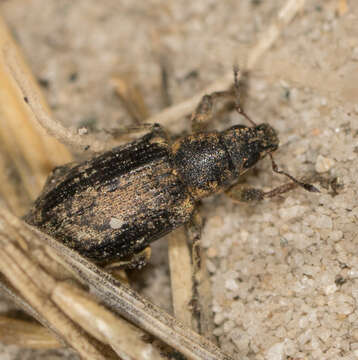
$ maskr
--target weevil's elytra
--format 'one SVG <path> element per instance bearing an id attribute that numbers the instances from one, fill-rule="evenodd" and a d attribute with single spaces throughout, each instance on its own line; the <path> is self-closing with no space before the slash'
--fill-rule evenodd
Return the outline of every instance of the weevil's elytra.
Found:
<path id="1" fill-rule="evenodd" d="M 49 178 L 41 194 L 24 220 L 36 226 L 97 263 L 106 264 L 119 260 L 131 258 L 145 249 L 150 243 L 183 224 L 189 221 L 194 211 L 196 202 L 203 198 L 225 190 L 237 182 L 239 176 L 255 165 L 258 161 L 278 148 L 279 141 L 275 130 L 268 124 L 255 125 L 250 127 L 241 125 L 234 126 L 222 132 L 215 131 L 194 133 L 179 139 L 172 144 L 161 126 L 155 125 L 152 131 L 132 143 L 115 148 L 81 164 L 71 164 L 55 169 Z M 261 199 L 266 195 L 270 197 L 288 190 L 287 186 L 277 188 L 267 193 L 250 189 L 241 195 L 242 200 Z M 317 191 L 312 185 L 302 183 L 280 170 L 272 158 L 273 170 L 282 173 L 309 191 Z M 227 93 L 214 93 L 203 98 L 206 111 L 210 113 L 212 104 L 216 96 L 221 97 Z M 201 102 L 197 109 L 198 116 L 202 119 L 204 106 Z"/>
<path id="2" fill-rule="evenodd" d="M 128 257 L 143 250 L 148 244 L 189 220 L 194 207 L 194 202 L 182 182 L 173 174 L 170 157 L 170 148 L 165 135 L 158 126 L 154 131 L 134 142 L 122 147 L 115 148 L 91 160 L 70 168 L 54 172 L 48 181 L 42 193 L 27 216 L 26 221 L 37 226 L 85 256 L 101 263 Z M 158 138 L 162 141 L 152 141 Z"/>

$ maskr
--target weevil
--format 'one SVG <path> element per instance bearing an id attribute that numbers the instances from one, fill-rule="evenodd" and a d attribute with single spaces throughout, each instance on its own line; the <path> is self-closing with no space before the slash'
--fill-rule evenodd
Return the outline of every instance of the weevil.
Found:
<path id="1" fill-rule="evenodd" d="M 273 171 L 289 177 L 296 184 L 311 192 L 318 191 L 314 186 L 297 180 L 287 173 L 279 169 L 273 159 L 272 154 L 279 147 L 279 141 L 276 131 L 267 123 L 256 125 L 241 108 L 237 100 L 235 109 L 250 122 L 252 126 L 236 125 L 222 131 L 198 131 L 172 142 L 162 127 L 156 123 L 145 136 L 130 143 L 115 148 L 79 164 L 71 164 L 56 168 L 49 177 L 42 192 L 25 218 L 28 223 L 36 226 L 86 257 L 99 264 L 104 265 L 119 261 L 130 261 L 138 256 L 154 241 L 189 221 L 199 200 L 228 189 L 237 183 L 239 177 L 268 155 L 271 157 Z M 211 115 L 214 102 L 218 99 L 234 95 L 230 90 L 204 96 L 192 116 L 194 124 L 200 123 Z M 289 190 L 290 186 L 283 185 L 266 193 L 256 189 L 243 189 L 238 197 L 242 200 L 257 200 L 283 193 Z M 237 71 L 235 71 L 235 83 L 234 90 L 235 98 L 238 99 L 238 88 Z"/>

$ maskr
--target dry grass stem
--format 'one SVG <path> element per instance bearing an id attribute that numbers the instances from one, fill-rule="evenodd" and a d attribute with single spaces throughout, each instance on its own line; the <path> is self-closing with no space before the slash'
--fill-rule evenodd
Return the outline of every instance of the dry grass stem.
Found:
<path id="1" fill-rule="evenodd" d="M 71 157 L 68 151 L 62 144 L 68 145 L 72 149 L 82 151 L 90 146 L 89 151 L 99 152 L 117 145 L 107 137 L 106 141 L 100 140 L 90 135 L 81 135 L 75 130 L 67 129 L 53 118 L 37 85 L 13 39 L 10 35 L 4 22 L 0 19 L 0 84 L 8 90 L 0 93 L 0 106 L 3 102 L 1 110 L 7 113 L 7 121 L 4 121 L 4 135 L 19 140 L 24 138 L 31 139 L 35 136 L 39 138 L 32 144 L 33 148 L 29 148 L 27 143 L 23 144 L 19 141 L 18 145 L 20 150 L 24 146 L 23 156 L 28 162 L 30 166 L 26 175 L 30 180 L 32 176 L 43 176 L 38 180 L 40 190 L 49 170 L 61 159 L 61 163 L 69 162 Z M 63 144 L 57 143 L 56 138 Z M 37 123 L 42 126 L 33 126 Z M 26 132 L 31 131 L 31 136 Z M 48 158 L 43 159 L 46 154 Z"/>
<path id="2" fill-rule="evenodd" d="M 80 325 L 89 333 L 98 340 L 111 346 L 122 359 L 143 359 L 145 358 L 159 360 L 166 358 L 154 347 L 149 343 L 145 342 L 143 332 L 124 320 L 114 315 L 109 311 L 100 305 L 83 290 L 74 287 L 66 283 L 60 283 L 56 288 L 52 294 L 52 299 L 62 310 L 65 314 L 75 322 Z"/>
<path id="3" fill-rule="evenodd" d="M 106 342 L 116 349 L 122 341 L 118 337 L 118 333 L 113 332 L 115 328 L 113 324 L 108 323 L 108 318 L 116 317 L 116 327 L 125 325 L 114 314 L 120 314 L 141 328 L 162 340 L 184 354 L 191 359 L 231 359 L 227 355 L 223 354 L 216 346 L 192 331 L 130 289 L 124 286 L 100 269 L 57 241 L 22 222 L 4 209 L 0 207 L 1 233 L 7 236 L 0 236 L 0 271 L 18 292 L 35 310 L 40 316 L 44 318 L 61 337 L 84 357 L 91 358 L 97 358 L 97 352 L 103 353 L 103 348 L 99 350 L 99 343 L 84 329 L 80 328 L 87 307 L 91 300 L 86 301 L 82 298 L 84 305 L 82 310 L 73 310 L 70 315 L 76 322 L 71 321 L 64 298 L 71 296 L 67 283 L 58 280 L 47 273 L 44 269 L 41 258 L 31 258 L 41 253 L 37 250 L 42 248 L 44 253 L 51 255 L 52 251 L 62 255 L 52 258 L 67 264 L 81 281 L 91 288 L 102 303 L 112 310 L 112 314 L 96 306 L 92 303 L 95 310 L 89 314 L 89 322 L 102 321 L 107 323 L 106 327 L 101 328 L 102 333 L 96 333 L 96 338 L 102 340 L 106 336 Z M 73 283 L 72 299 L 73 303 L 80 303 L 77 289 Z M 133 334 L 130 328 L 125 328 L 125 334 Z M 92 334 L 98 329 L 91 327 Z M 20 237 L 22 241 L 20 246 L 18 241 Z M 134 342 L 128 340 L 129 344 Z"/>
<path id="4" fill-rule="evenodd" d="M 193 323 L 192 312 L 192 306 L 191 301 L 193 297 L 193 287 L 192 268 L 191 257 L 187 242 L 187 236 L 184 227 L 182 227 L 167 236 L 168 240 L 168 253 L 170 272 L 171 290 L 174 314 L 176 318 L 184 324 L 196 330 L 196 329 Z"/>
<path id="5" fill-rule="evenodd" d="M 0 238 L 1 249 L 0 250 L 0 271 L 23 298 L 35 311 L 49 323 L 56 332 L 61 337 L 84 358 L 105 359 L 106 357 L 102 355 L 103 347 L 95 346 L 92 338 L 86 335 L 80 327 L 75 324 L 64 314 L 56 306 L 49 298 L 57 282 L 46 274 L 38 265 L 28 258 L 25 252 L 3 235 Z"/>
<path id="6" fill-rule="evenodd" d="M 212 298 L 211 285 L 209 276 L 206 265 L 206 255 L 202 248 L 199 240 L 197 240 L 193 247 L 192 255 L 194 267 L 193 265 L 194 292 L 195 306 L 198 313 L 197 318 L 199 326 L 199 333 L 214 342 L 216 342 L 215 336 L 213 334 L 214 327 L 212 307 Z"/>
<path id="7" fill-rule="evenodd" d="M 0 138 L 2 158 L 0 162 L 1 169 L 6 166 L 6 171 L 2 170 L 3 177 L 10 172 L 20 178 L 22 187 L 27 195 L 28 199 L 35 199 L 42 187 L 50 169 L 61 163 L 71 161 L 71 156 L 67 149 L 54 138 L 47 135 L 45 131 L 36 122 L 29 120 L 29 110 L 22 94 L 9 71 L 6 55 L 10 53 L 15 57 L 19 72 L 27 79 L 28 84 L 38 92 L 38 88 L 34 79 L 24 61 L 20 52 L 9 33 L 4 23 L 0 18 L 0 83 L 2 91 L 0 93 Z M 0 189 L 0 194 L 5 195 L 9 189 L 12 194 L 7 201 L 14 211 L 22 210 L 18 199 L 13 195 L 14 191 L 11 187 L 11 179 L 5 179 L 9 185 L 3 184 Z M 39 100 L 48 114 L 49 112 L 41 96 L 38 95 Z"/>
<path id="8" fill-rule="evenodd" d="M 182 102 L 165 109 L 157 114 L 150 117 L 146 122 L 163 124 L 165 126 L 169 129 L 178 133 L 183 131 L 187 125 L 185 122 L 177 121 L 193 111 L 201 99 L 203 95 L 216 91 L 220 91 L 228 89 L 232 85 L 233 77 L 232 72 L 230 71 L 222 76 L 216 81 L 207 86 L 206 88 L 188 99 Z M 288 0 L 279 12 L 276 18 L 272 22 L 272 24 L 261 35 L 256 45 L 250 51 L 245 69 L 249 71 L 254 68 L 267 50 L 274 44 L 278 37 L 282 32 L 284 28 L 294 17 L 298 13 L 303 9 L 306 0 Z"/>
<path id="9" fill-rule="evenodd" d="M 102 343 L 110 345 L 122 359 L 144 358 L 143 354 L 149 359 L 162 359 L 162 355 L 152 346 L 143 340 L 145 333 L 131 325 L 126 321 L 113 315 L 107 310 L 100 306 L 89 294 L 78 287 L 72 279 L 71 283 L 60 280 L 70 273 L 65 270 L 53 272 L 61 274 L 59 279 L 50 275 L 45 270 L 48 264 L 48 259 L 43 262 L 43 255 L 47 253 L 47 246 L 42 244 L 37 238 L 33 238 L 32 232 L 27 229 L 25 225 L 1 208 L 0 215 L 3 226 L 1 232 L 12 229 L 12 234 L 17 234 L 13 237 L 7 238 L 0 236 L 0 272 L 4 275 L 11 285 L 17 289 L 17 294 L 11 295 L 23 298 L 28 304 L 24 309 L 28 310 L 28 305 L 34 309 L 29 313 L 46 325 L 50 323 L 50 328 L 63 339 L 80 354 L 82 358 L 100 359 L 111 358 L 117 358 L 109 347 L 105 347 Z M 44 344 L 51 344 L 50 340 L 42 332 Z M 22 243 L 19 248 L 18 239 L 22 237 Z M 60 269 L 62 264 L 57 264 L 56 268 Z M 38 336 L 34 341 L 40 341 Z M 14 228 L 16 223 L 19 227 Z M 20 298 L 20 303 L 24 301 Z M 94 337 L 99 341 L 94 341 Z M 24 247 L 25 242 L 28 246 Z"/>
<path id="10" fill-rule="evenodd" d="M 20 344 L 21 342 L 22 347 L 36 349 L 50 349 L 63 347 L 63 344 L 58 341 L 48 329 L 37 323 L 23 320 L 20 320 L 5 316 L 0 316 L 0 334 L 1 342 L 5 344 Z"/>

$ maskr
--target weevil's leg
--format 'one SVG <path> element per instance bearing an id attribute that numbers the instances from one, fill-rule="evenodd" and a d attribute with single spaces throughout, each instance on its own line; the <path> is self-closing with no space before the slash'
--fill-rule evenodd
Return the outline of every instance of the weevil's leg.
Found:
<path id="1" fill-rule="evenodd" d="M 151 249 L 148 245 L 145 249 L 138 253 L 133 255 L 131 259 L 125 260 L 117 261 L 107 265 L 105 268 L 106 270 L 117 269 L 140 269 L 146 265 L 150 259 L 151 255 Z"/>
<path id="2" fill-rule="evenodd" d="M 114 85 L 116 93 L 126 109 L 131 118 L 133 123 L 137 125 L 143 124 L 150 116 L 150 112 L 140 87 L 136 85 L 137 82 L 135 77 L 135 73 L 116 75 L 111 79 Z M 165 56 L 160 56 L 159 62 L 161 73 L 161 91 L 163 106 L 167 107 L 171 105 L 171 99 L 169 91 L 169 78 L 168 76 L 170 67 L 168 61 Z"/>
<path id="3" fill-rule="evenodd" d="M 193 317 L 196 323 L 196 330 L 202 335 L 213 341 L 215 341 L 213 334 L 214 326 L 212 308 L 211 285 L 206 265 L 206 257 L 201 245 L 201 238 L 203 222 L 200 214 L 198 210 L 196 210 L 193 215 L 191 221 L 186 225 L 189 241 L 189 245 L 191 245 L 192 259 L 192 270 L 193 286 L 192 301 L 191 301 Z"/>
<path id="4" fill-rule="evenodd" d="M 291 175 L 284 171 L 278 168 L 278 166 L 274 160 L 273 157 L 274 156 L 270 153 L 269 155 L 271 160 L 272 168 L 273 171 L 279 174 L 283 175 L 287 177 L 291 180 L 296 184 L 301 187 L 307 191 L 312 192 L 320 192 L 318 189 L 311 184 L 300 181 L 295 178 Z"/>
<path id="5" fill-rule="evenodd" d="M 135 83 L 136 83 L 134 73 L 130 73 L 128 74 L 118 75 L 112 78 L 112 81 L 114 85 L 116 92 L 131 118 L 134 124 L 140 124 L 146 120 L 150 115 L 149 110 L 146 104 L 140 87 L 136 86 Z"/>
<path id="6" fill-rule="evenodd" d="M 266 198 L 271 198 L 285 193 L 297 187 L 298 185 L 292 182 L 290 182 L 277 187 L 271 190 L 266 192 L 260 189 L 254 188 L 249 188 L 242 184 L 235 185 L 225 192 L 227 196 L 229 196 L 233 201 L 238 202 L 243 202 L 260 201 Z"/>
<path id="7" fill-rule="evenodd" d="M 235 185 L 225 192 L 232 200 L 239 202 L 243 202 L 260 201 L 266 198 L 272 198 L 281 195 L 298 187 L 299 186 L 304 187 L 307 191 L 316 192 L 320 192 L 313 185 L 299 182 L 289 182 L 272 189 L 272 190 L 266 192 L 260 189 L 246 187 L 242 184 Z"/>
<path id="8" fill-rule="evenodd" d="M 172 98 L 170 92 L 170 87 L 169 80 L 170 66 L 168 58 L 166 56 L 162 55 L 159 60 L 160 65 L 161 85 L 161 91 L 162 107 L 164 108 L 168 107 L 172 105 Z"/>
<path id="9" fill-rule="evenodd" d="M 247 73 L 244 73 L 243 75 L 244 80 L 240 82 L 238 78 L 239 70 L 236 65 L 233 70 L 234 70 L 234 85 L 232 89 L 225 91 L 216 92 L 204 96 L 194 112 L 191 117 L 192 125 L 192 131 L 195 133 L 203 130 L 210 119 L 211 119 L 214 105 L 217 100 L 228 99 L 234 100 L 235 106 L 236 111 L 241 115 L 245 117 L 253 126 L 256 126 L 255 122 L 249 118 L 249 116 L 243 111 L 242 106 L 242 87 L 247 88 Z"/>
<path id="10" fill-rule="evenodd" d="M 239 68 L 236 66 L 234 66 L 234 87 L 235 103 L 235 107 L 236 111 L 246 119 L 252 126 L 256 126 L 256 124 L 244 111 L 242 107 L 242 102 L 241 97 L 242 99 L 241 93 L 243 92 L 239 89 L 241 88 L 238 77 L 239 72 Z M 247 81 L 245 84 L 247 88 Z M 244 75 L 247 76 L 247 74 Z"/>
<path id="11" fill-rule="evenodd" d="M 192 114 L 191 118 L 192 124 L 192 133 L 203 131 L 211 118 L 212 117 L 213 109 L 215 102 L 220 99 L 232 99 L 235 93 L 231 90 L 226 91 L 214 92 L 203 96 L 200 102 L 195 110 Z"/>
<path id="12" fill-rule="evenodd" d="M 153 124 L 144 123 L 136 125 L 135 125 L 119 129 L 114 129 L 109 131 L 105 130 L 109 133 L 120 142 L 129 142 L 134 140 L 148 133 L 153 132 L 164 132 L 163 128 L 158 124 Z"/>

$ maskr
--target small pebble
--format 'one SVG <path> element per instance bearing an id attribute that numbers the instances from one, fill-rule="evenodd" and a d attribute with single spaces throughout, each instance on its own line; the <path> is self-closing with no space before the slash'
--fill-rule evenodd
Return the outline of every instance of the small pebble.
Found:
<path id="1" fill-rule="evenodd" d="M 112 229 L 118 229 L 122 227 L 124 223 L 122 220 L 114 217 L 111 217 L 109 224 Z"/>
<path id="2" fill-rule="evenodd" d="M 270 360 L 283 360 L 284 358 L 284 343 L 282 342 L 280 343 L 278 343 L 274 344 L 271 348 L 270 347 L 266 354 L 265 359 Z"/>
<path id="3" fill-rule="evenodd" d="M 316 217 L 315 222 L 314 224 L 316 228 L 323 229 L 332 229 L 333 225 L 332 223 L 332 219 L 328 216 L 324 215 L 320 215 Z"/>
<path id="4" fill-rule="evenodd" d="M 82 136 L 83 135 L 84 135 L 88 133 L 88 129 L 84 127 L 78 129 L 78 134 Z"/>
<path id="5" fill-rule="evenodd" d="M 237 291 L 239 288 L 237 283 L 236 280 L 232 279 L 228 279 L 225 281 L 225 285 L 226 289 L 233 291 Z"/>
<path id="6" fill-rule="evenodd" d="M 335 163 L 333 159 L 327 158 L 321 155 L 319 155 L 316 162 L 315 169 L 318 173 L 323 173 L 329 171 Z"/>

